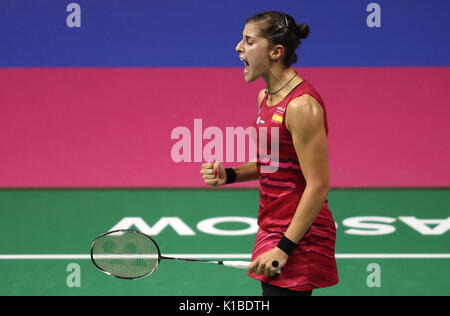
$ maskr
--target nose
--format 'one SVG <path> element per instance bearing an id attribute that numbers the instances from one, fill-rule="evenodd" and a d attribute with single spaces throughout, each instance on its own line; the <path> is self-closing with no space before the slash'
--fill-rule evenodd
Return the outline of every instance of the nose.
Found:
<path id="1" fill-rule="evenodd" d="M 242 39 L 236 46 L 235 50 L 237 51 L 235 52 L 241 53 L 243 52 L 242 47 Z"/>

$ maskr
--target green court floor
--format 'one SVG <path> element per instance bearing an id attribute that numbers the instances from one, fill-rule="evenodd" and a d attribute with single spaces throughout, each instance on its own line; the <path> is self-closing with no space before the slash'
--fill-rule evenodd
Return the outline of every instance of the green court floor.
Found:
<path id="1" fill-rule="evenodd" d="M 131 281 L 115 279 L 100 272 L 91 263 L 88 255 L 91 242 L 96 236 L 117 226 L 129 226 L 150 232 L 159 243 L 163 254 L 185 255 L 215 259 L 228 258 L 248 261 L 253 245 L 258 203 L 258 190 L 248 189 L 94 189 L 78 190 L 47 189 L 43 190 L 0 190 L 0 295 L 141 295 L 244 296 L 261 295 L 258 282 L 246 276 L 243 270 L 189 262 L 162 261 L 157 271 L 148 278 Z M 329 195 L 329 204 L 338 227 L 336 250 L 340 280 L 337 286 L 315 291 L 313 295 L 450 295 L 450 220 L 449 215 L 450 189 L 334 189 Z"/>

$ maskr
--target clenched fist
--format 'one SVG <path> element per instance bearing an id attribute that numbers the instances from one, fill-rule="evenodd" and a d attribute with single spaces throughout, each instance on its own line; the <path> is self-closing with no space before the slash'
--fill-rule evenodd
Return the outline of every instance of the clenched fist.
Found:
<path id="1" fill-rule="evenodd" d="M 201 174 L 204 181 L 207 185 L 214 186 L 221 186 L 226 184 L 226 174 L 225 169 L 222 165 L 221 162 L 215 162 L 214 164 L 209 162 L 201 165 L 201 169 L 200 174 Z"/>

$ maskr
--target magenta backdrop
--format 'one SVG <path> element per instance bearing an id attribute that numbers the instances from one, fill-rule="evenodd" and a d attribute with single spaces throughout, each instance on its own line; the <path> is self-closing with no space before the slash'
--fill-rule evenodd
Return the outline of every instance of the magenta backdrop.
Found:
<path id="1" fill-rule="evenodd" d="M 248 84 L 243 81 L 242 69 L 232 68 L 17 68 L 0 70 L 0 187 L 199 187 L 204 185 L 199 174 L 200 162 L 175 163 L 171 156 L 172 146 L 179 140 L 171 139 L 171 133 L 176 127 L 185 126 L 194 134 L 194 118 L 202 119 L 203 130 L 214 125 L 225 132 L 226 127 L 250 127 L 256 118 L 258 90 L 264 87 L 263 80 Z M 370 68 L 298 68 L 299 75 L 310 81 L 322 95 L 328 112 L 331 181 L 332 187 L 429 187 L 450 185 L 449 148 L 449 97 L 450 67 L 398 67 Z M 258 186 L 257 181 L 236 186 Z M 225 163 L 230 167 L 237 163 Z M 210 141 L 204 139 L 203 146 Z"/>

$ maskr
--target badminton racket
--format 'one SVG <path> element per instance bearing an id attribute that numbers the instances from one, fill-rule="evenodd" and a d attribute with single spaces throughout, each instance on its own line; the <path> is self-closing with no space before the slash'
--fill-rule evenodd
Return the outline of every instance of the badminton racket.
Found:
<path id="1" fill-rule="evenodd" d="M 176 260 L 214 264 L 243 269 L 247 269 L 250 262 L 244 261 L 215 261 L 196 259 L 179 258 L 162 256 L 159 246 L 153 238 L 143 233 L 133 230 L 115 230 L 103 234 L 97 237 L 93 242 L 91 246 L 91 260 L 97 268 L 109 275 L 122 279 L 137 279 L 146 277 L 152 274 L 157 268 L 162 259 L 169 260 Z"/>

